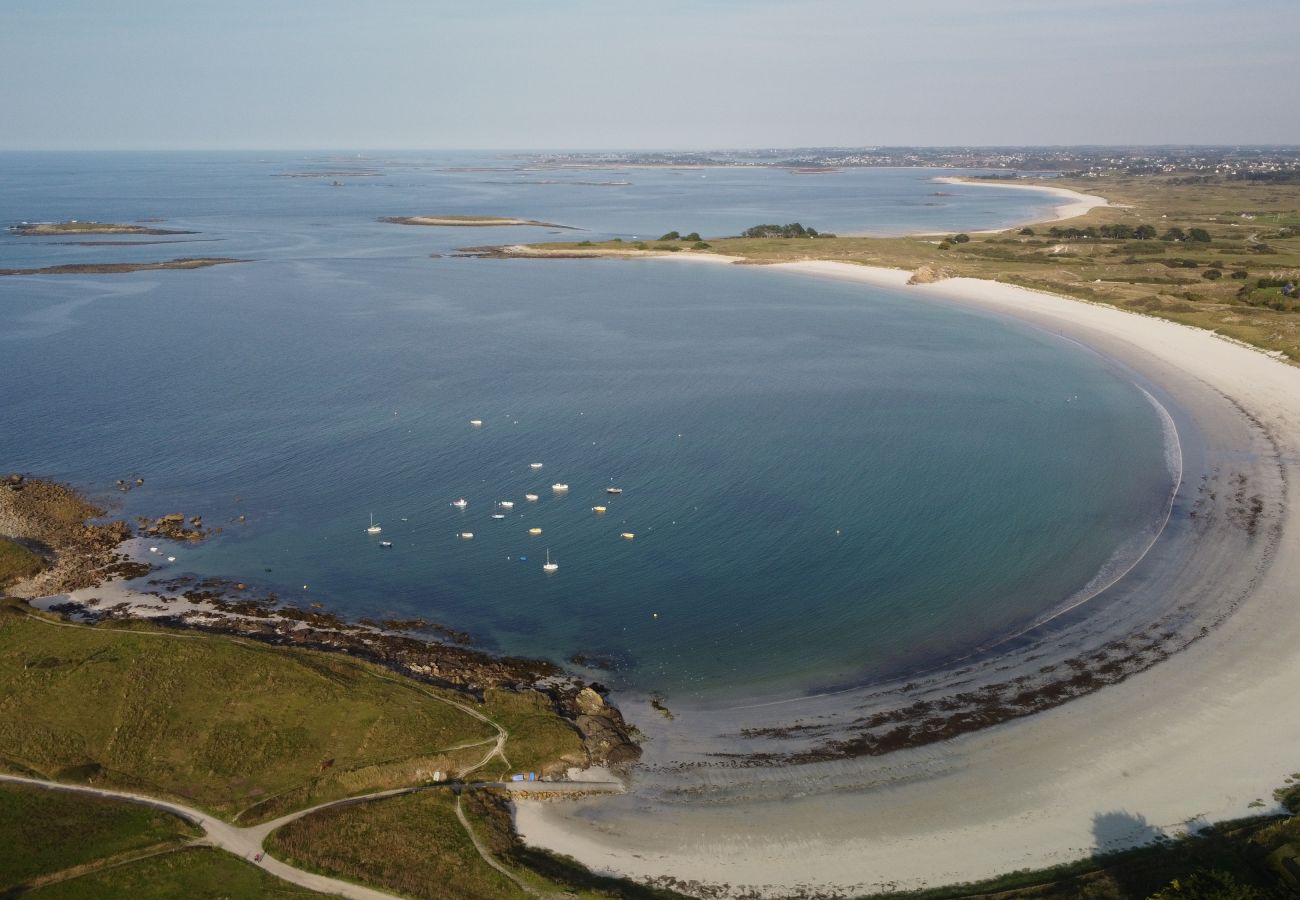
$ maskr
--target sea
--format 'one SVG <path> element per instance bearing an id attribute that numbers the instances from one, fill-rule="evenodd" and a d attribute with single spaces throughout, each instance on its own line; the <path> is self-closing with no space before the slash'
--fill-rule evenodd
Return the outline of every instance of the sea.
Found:
<path id="1" fill-rule="evenodd" d="M 56 478 L 80 486 L 120 516 L 197 515 L 222 532 L 199 545 L 161 545 L 151 577 L 224 577 L 353 619 L 421 618 L 466 631 L 485 650 L 550 658 L 616 687 L 692 703 L 792 695 L 833 684 L 862 683 L 951 660 L 1041 619 L 1116 568 L 1163 512 L 1171 486 L 1161 414 L 1125 369 L 1060 336 L 1005 317 L 891 290 L 768 269 L 672 260 L 492 260 L 456 256 L 466 246 L 553 240 L 652 239 L 671 230 L 716 238 L 762 223 L 795 222 L 843 235 L 971 231 L 1048 218 L 1058 199 L 1032 192 L 935 183 L 947 169 L 852 169 L 811 176 L 773 168 L 539 167 L 528 153 L 247 153 L 0 153 L 0 224 L 71 219 L 139 223 L 195 233 L 170 236 L 0 234 L 0 269 L 217 256 L 249 261 L 199 270 L 0 277 L 0 469 Z M 398 215 L 511 216 L 567 227 L 417 227 L 379 221 Z M 114 483 L 145 479 L 125 494 Z"/>

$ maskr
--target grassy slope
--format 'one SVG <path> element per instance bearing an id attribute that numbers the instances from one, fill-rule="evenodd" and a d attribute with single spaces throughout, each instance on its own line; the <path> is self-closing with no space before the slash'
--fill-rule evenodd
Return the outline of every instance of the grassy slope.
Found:
<path id="1" fill-rule="evenodd" d="M 227 817 L 268 797 L 279 797 L 240 819 L 245 824 L 315 801 L 427 780 L 434 770 L 473 764 L 490 748 L 495 729 L 429 696 L 426 687 L 342 656 L 258 645 L 219 636 L 165 633 L 136 622 L 131 628 L 160 633 L 132 633 L 116 628 L 70 628 L 42 623 L 17 613 L 0 611 L 0 763 L 11 770 L 51 778 L 121 785 L 155 795 L 175 797 Z M 579 748 L 577 736 L 558 718 L 538 708 L 528 732 L 545 736 L 542 753 Z M 525 761 L 535 759 L 526 734 L 506 745 Z M 485 741 L 481 746 L 450 750 L 460 744 Z M 497 703 L 513 715 L 514 703 Z"/>
<path id="2" fill-rule="evenodd" d="M 0 890 L 102 859 L 167 845 L 175 845 L 197 835 L 197 831 L 175 817 L 141 806 L 124 802 L 62 793 L 10 784 L 0 784 Z"/>
<path id="3" fill-rule="evenodd" d="M 17 581 L 31 577 L 44 569 L 44 562 L 39 556 L 26 548 L 10 540 L 0 537 L 0 587 L 4 587 Z"/>
<path id="4" fill-rule="evenodd" d="M 418 898 L 480 900 L 519 898 L 526 896 L 516 886 L 482 860 L 455 815 L 452 792 L 437 790 L 367 804 L 322 811 L 289 824 L 275 832 L 266 845 L 273 855 L 294 865 Z"/>
<path id="5" fill-rule="evenodd" d="M 482 860 L 455 815 L 455 799 L 449 791 L 433 791 L 365 804 L 322 811 L 289 824 L 273 834 L 267 845 L 275 855 L 302 867 L 427 900 L 519 898 L 527 895 Z M 462 797 L 468 821 L 494 858 L 543 895 L 561 893 L 580 898 L 631 898 L 635 900 L 679 900 L 683 896 L 669 891 L 644 887 L 625 880 L 596 876 L 575 863 L 522 847 L 513 832 L 510 814 L 504 800 L 493 791 L 468 791 Z"/>
<path id="6" fill-rule="evenodd" d="M 1220 332 L 1300 361 L 1300 297 L 1286 302 L 1277 289 L 1255 291 L 1244 301 L 1235 294 L 1261 277 L 1300 277 L 1300 236 L 1279 236 L 1279 229 L 1300 219 L 1300 185 L 1261 185 L 1246 183 L 1179 185 L 1164 177 L 1117 176 L 1093 179 L 1054 179 L 1049 184 L 1106 196 L 1115 206 L 1094 209 L 1082 217 L 1052 225 L 1079 228 L 1111 224 L 1152 225 L 1161 234 L 1171 227 L 1206 229 L 1212 243 L 1052 238 L 1047 233 L 1050 225 L 1035 227 L 1035 236 L 1020 236 L 1016 230 L 988 235 L 973 234 L 970 241 L 941 250 L 939 237 L 788 239 L 709 238 L 710 252 L 762 262 L 822 259 L 914 270 L 926 265 L 956 275 L 1004 281 L 1131 309 Z M 1163 261 L 1177 258 L 1195 260 L 1197 268 L 1169 268 Z M 550 243 L 536 246 L 554 250 L 580 249 L 577 243 Z M 626 251 L 630 244 L 610 242 L 589 247 Z M 1215 282 L 1200 276 L 1213 266 L 1224 274 Z M 1231 271 L 1246 271 L 1246 281 L 1230 278 Z M 1287 308 L 1279 310 L 1262 305 L 1271 301 Z"/>
<path id="7" fill-rule="evenodd" d="M 49 885 L 22 895 L 29 900 L 173 900 L 178 897 L 190 900 L 265 900 L 269 898 L 317 898 L 325 895 L 281 881 L 245 861 L 218 850 L 196 847 L 173 852 Z"/>

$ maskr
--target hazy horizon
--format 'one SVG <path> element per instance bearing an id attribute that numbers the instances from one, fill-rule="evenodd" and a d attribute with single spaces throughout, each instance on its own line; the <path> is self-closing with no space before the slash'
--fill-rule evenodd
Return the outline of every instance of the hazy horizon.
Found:
<path id="1" fill-rule="evenodd" d="M 158 0 L 124 0 L 109 7 L 73 0 L 61 5 L 14 6 L 0 12 L 0 49 L 21 85 L 0 95 L 0 150 L 523 150 L 668 148 L 680 150 L 763 147 L 1300 145 L 1300 121 L 1280 111 L 1300 105 L 1293 40 L 1300 31 L 1300 5 L 1282 0 L 1256 0 L 1248 13 L 1232 12 L 1208 0 L 1106 0 L 1064 7 L 1027 0 L 919 0 L 902 10 L 872 10 L 853 0 L 810 0 L 794 5 L 767 0 L 670 0 L 631 10 L 584 0 L 543 7 L 517 0 L 478 5 L 382 0 L 363 11 L 341 0 L 288 0 L 270 7 L 247 0 L 171 4 Z"/>

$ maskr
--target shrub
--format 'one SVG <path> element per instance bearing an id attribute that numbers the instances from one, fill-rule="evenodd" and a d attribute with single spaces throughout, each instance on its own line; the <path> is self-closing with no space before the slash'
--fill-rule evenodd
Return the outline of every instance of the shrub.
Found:
<path id="1" fill-rule="evenodd" d="M 1035 234 L 1034 229 L 1028 227 L 1020 229 L 1019 234 L 1025 236 L 1034 236 Z"/>
<path id="2" fill-rule="evenodd" d="M 951 249 L 952 245 L 949 241 L 943 241 L 938 244 L 938 250 L 947 250 Z"/>
<path id="3" fill-rule="evenodd" d="M 701 240 L 697 240 L 692 246 L 692 248 L 698 250 L 709 249 L 711 245 Z"/>
<path id="4" fill-rule="evenodd" d="M 1208 280 L 1216 280 L 1222 277 L 1222 271 L 1218 269 L 1209 269 L 1202 273 L 1201 278 Z"/>
<path id="5" fill-rule="evenodd" d="M 1245 270 L 1234 270 L 1230 275 L 1231 279 L 1243 280 L 1248 278 L 1248 272 Z"/>
<path id="6" fill-rule="evenodd" d="M 676 241 L 681 239 L 679 232 L 674 230 L 663 235 L 659 240 L 662 241 Z"/>
<path id="7" fill-rule="evenodd" d="M 1186 234 L 1189 241 L 1201 243 L 1209 243 L 1213 240 L 1207 230 L 1201 228 L 1193 228 Z"/>
<path id="8" fill-rule="evenodd" d="M 682 238 L 683 241 L 700 242 L 701 238 L 698 232 L 691 232 Z"/>
<path id="9" fill-rule="evenodd" d="M 963 233 L 957 233 L 951 240 L 955 243 L 966 243 L 970 241 L 970 235 Z"/>

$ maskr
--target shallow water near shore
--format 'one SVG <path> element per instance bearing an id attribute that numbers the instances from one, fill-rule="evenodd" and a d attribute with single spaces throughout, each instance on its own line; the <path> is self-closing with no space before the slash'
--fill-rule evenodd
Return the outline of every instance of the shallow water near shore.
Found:
<path id="1" fill-rule="evenodd" d="M 336 161 L 174 155 L 86 157 L 6 155 L 0 165 L 21 187 L 0 201 L 0 219 L 164 219 L 160 226 L 198 230 L 181 244 L 83 247 L 60 239 L 0 237 L 0 266 L 229 254 L 257 261 L 205 271 L 0 279 L 0 374 L 8 388 L 0 446 L 5 465 L 100 489 L 126 514 L 199 513 L 225 533 L 201 546 L 179 548 L 163 572 L 229 576 L 352 616 L 420 616 L 470 631 L 488 648 L 564 660 L 576 652 L 617 661 L 611 684 L 683 698 L 737 698 L 866 679 L 952 657 L 1033 621 L 1077 592 L 1162 513 L 1170 487 L 1160 415 L 1123 372 L 1065 339 L 994 316 L 920 302 L 901 292 L 805 279 L 759 269 L 657 261 L 491 261 L 428 257 L 463 245 L 546 239 L 548 228 L 413 228 L 376 223 L 376 216 L 424 213 L 516 215 L 593 229 L 592 237 L 674 229 L 730 234 L 758 221 L 794 221 L 846 232 L 990 227 L 1031 218 L 1045 205 L 1031 194 L 932 185 L 933 172 L 890 170 L 801 178 L 777 171 L 627 172 L 600 175 L 631 186 L 579 184 L 596 176 L 516 171 L 513 160 L 432 158 L 367 161 L 382 177 L 301 180 L 274 175 Z M 112 481 L 140 474 L 146 485 L 126 495 L 112 494 Z M 948 218 L 933 221 L 938 190 Z M 560 570 L 541 572 L 548 548 Z M 363 533 L 373 512 L 383 535 Z M 497 170 L 462 172 L 470 161 Z"/>

